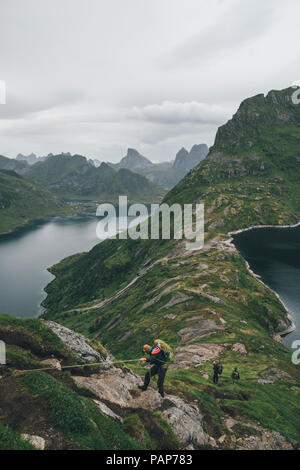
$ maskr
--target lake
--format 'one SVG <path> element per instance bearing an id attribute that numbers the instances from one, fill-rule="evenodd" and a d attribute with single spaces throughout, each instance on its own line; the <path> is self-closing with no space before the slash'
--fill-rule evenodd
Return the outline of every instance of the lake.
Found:
<path id="1" fill-rule="evenodd" d="M 42 311 L 40 304 L 45 297 L 44 287 L 54 278 L 46 269 L 67 256 L 90 249 L 96 244 L 100 242 L 96 235 L 96 225 L 99 220 L 94 212 L 66 217 L 58 217 L 33 223 L 17 230 L 10 234 L 0 236 L 0 312 L 22 317 L 37 317 Z"/>
<path id="2" fill-rule="evenodd" d="M 277 292 L 291 314 L 297 329 L 285 337 L 283 341 L 286 346 L 291 347 L 292 342 L 300 339 L 300 226 L 293 228 L 268 228 L 254 229 L 246 231 L 234 236 L 234 243 L 244 257 L 248 262 L 252 270 L 261 277 L 262 281 Z"/>
<path id="3" fill-rule="evenodd" d="M 96 234 L 96 227 L 101 218 L 97 217 L 95 211 L 77 215 L 50 218 L 27 225 L 10 234 L 0 235 L 0 313 L 4 313 L 25 318 L 36 317 L 42 313 L 43 309 L 40 305 L 45 296 L 44 287 L 55 277 L 46 270 L 67 256 L 81 252 L 88 251 L 100 241 Z M 128 217 L 129 226 L 133 226 L 143 219 L 142 217 Z M 120 217 L 117 224 L 117 231 L 121 230 L 126 220 Z M 113 229 L 108 232 L 106 236 L 111 236 L 116 233 Z"/>

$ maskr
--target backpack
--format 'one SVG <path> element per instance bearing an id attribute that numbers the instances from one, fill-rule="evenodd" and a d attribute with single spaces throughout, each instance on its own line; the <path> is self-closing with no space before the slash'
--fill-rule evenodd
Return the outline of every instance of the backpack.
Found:
<path id="1" fill-rule="evenodd" d="M 218 363 L 217 366 L 217 371 L 219 375 L 222 375 L 223 369 L 223 365 L 220 363 Z"/>
<path id="2" fill-rule="evenodd" d="M 174 359 L 174 355 L 172 350 L 170 346 L 165 342 L 159 339 L 154 340 L 154 344 L 155 346 L 160 345 L 160 346 L 164 353 L 166 362 L 168 365 L 172 363 Z"/>
<path id="3" fill-rule="evenodd" d="M 232 376 L 233 379 L 238 380 L 239 380 L 240 376 L 239 377 L 239 372 L 237 371 L 233 371 Z"/>

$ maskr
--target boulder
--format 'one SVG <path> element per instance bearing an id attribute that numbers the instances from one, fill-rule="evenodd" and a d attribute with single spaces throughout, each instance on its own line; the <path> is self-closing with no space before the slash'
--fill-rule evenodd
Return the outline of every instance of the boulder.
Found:
<path id="1" fill-rule="evenodd" d="M 94 374 L 88 377 L 77 376 L 73 377 L 77 386 L 87 388 L 89 389 L 101 399 L 105 400 L 126 408 L 132 399 L 131 390 L 137 390 L 138 385 L 142 385 L 142 381 L 140 377 L 128 370 L 123 371 L 121 368 L 111 367 L 110 369 L 100 374 Z"/>
<path id="2" fill-rule="evenodd" d="M 78 356 L 86 362 L 104 362 L 99 352 L 94 349 L 88 344 L 83 336 L 55 322 L 51 321 L 45 321 L 45 324 L 52 329 L 57 336 Z"/>
<path id="3" fill-rule="evenodd" d="M 122 424 L 123 423 L 123 419 L 118 415 L 111 410 L 106 404 L 98 400 L 93 399 L 94 403 L 100 408 L 102 412 L 114 420 Z"/>
<path id="4" fill-rule="evenodd" d="M 183 400 L 175 396 L 169 396 L 163 400 L 162 409 L 162 415 L 169 423 L 174 433 L 180 442 L 185 446 L 191 445 L 196 449 L 210 446 L 215 448 L 216 444 L 213 438 L 211 438 L 204 432 L 202 424 L 202 418 L 197 407 L 193 405 L 186 404 Z"/>
<path id="5" fill-rule="evenodd" d="M 42 363 L 46 368 L 47 366 L 52 367 L 56 369 L 61 370 L 61 365 L 60 360 L 52 358 L 54 359 L 48 359 L 41 361 L 41 365 Z"/>
<path id="6" fill-rule="evenodd" d="M 236 352 L 240 354 L 247 354 L 247 350 L 244 344 L 240 343 L 234 343 L 232 347 L 232 351 Z"/>
<path id="7" fill-rule="evenodd" d="M 22 438 L 30 443 L 39 450 L 44 450 L 45 448 L 46 443 L 45 439 L 39 436 L 27 434 L 22 434 L 21 436 Z"/>

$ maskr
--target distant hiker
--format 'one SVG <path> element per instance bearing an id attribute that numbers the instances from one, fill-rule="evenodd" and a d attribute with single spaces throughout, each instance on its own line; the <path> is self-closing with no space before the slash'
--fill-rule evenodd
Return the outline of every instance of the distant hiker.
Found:
<path id="1" fill-rule="evenodd" d="M 234 383 L 240 379 L 240 375 L 236 367 L 232 373 L 232 377 L 233 383 Z"/>
<path id="2" fill-rule="evenodd" d="M 155 340 L 152 349 L 150 345 L 146 344 L 143 347 L 143 353 L 149 354 L 150 358 L 141 358 L 140 361 L 149 363 L 151 367 L 150 371 L 147 372 L 145 376 L 144 383 L 142 386 L 138 386 L 142 391 L 146 391 L 150 382 L 151 377 L 157 374 L 158 378 L 157 384 L 160 395 L 164 398 L 164 381 L 167 370 L 169 365 L 173 358 L 173 354 L 171 348 L 164 342 L 160 340 Z"/>
<path id="3" fill-rule="evenodd" d="M 223 367 L 220 361 L 214 361 L 213 364 L 213 382 L 217 384 L 218 383 L 219 375 L 221 375 L 223 371 Z"/>

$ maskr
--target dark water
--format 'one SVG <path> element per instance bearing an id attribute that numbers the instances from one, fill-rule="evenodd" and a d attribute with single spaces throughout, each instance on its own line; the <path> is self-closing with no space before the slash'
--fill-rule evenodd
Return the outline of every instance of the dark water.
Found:
<path id="1" fill-rule="evenodd" d="M 22 317 L 35 317 L 41 313 L 40 303 L 45 297 L 44 287 L 54 278 L 46 269 L 69 255 L 89 250 L 100 241 L 96 236 L 96 225 L 99 220 L 93 212 L 69 217 L 59 217 L 38 222 L 25 227 L 12 234 L 0 236 L 0 312 Z"/>
<path id="2" fill-rule="evenodd" d="M 101 242 L 96 234 L 96 227 L 101 218 L 95 216 L 95 212 L 65 217 L 57 217 L 31 224 L 11 234 L 5 235 L 0 235 L 0 312 L 20 317 L 37 317 L 43 310 L 40 304 L 45 297 L 44 287 L 54 278 L 46 269 L 68 256 L 85 251 L 89 251 L 92 247 Z M 140 219 L 135 217 L 128 217 L 129 223 L 135 225 Z M 121 230 L 124 220 L 120 217 L 117 227 Z M 103 236 L 112 235 L 116 232 L 112 231 Z"/>
<path id="3" fill-rule="evenodd" d="M 248 262 L 251 268 L 256 274 L 260 275 L 263 282 L 277 292 L 293 317 L 294 322 L 296 326 L 296 330 L 285 337 L 283 342 L 286 346 L 290 347 L 293 341 L 300 339 L 300 226 L 293 228 L 272 228 L 254 229 L 234 236 L 234 243 L 244 257 Z"/>

